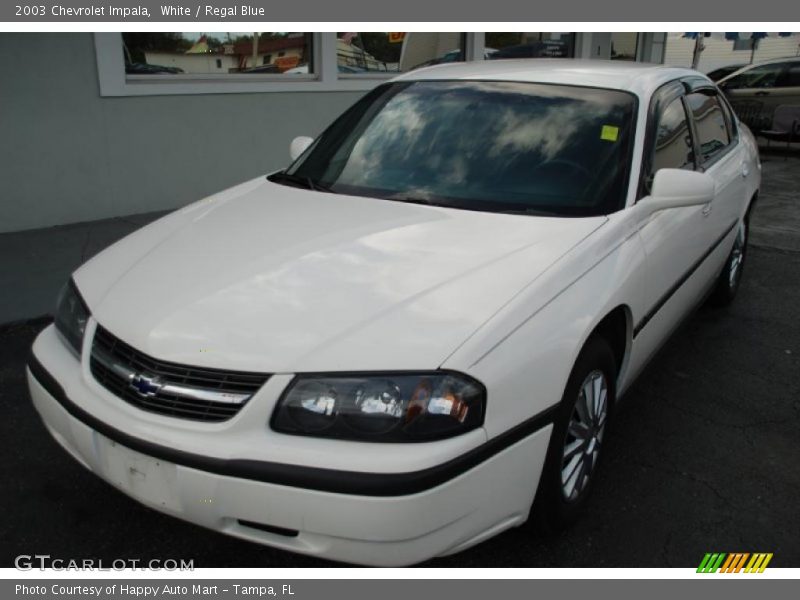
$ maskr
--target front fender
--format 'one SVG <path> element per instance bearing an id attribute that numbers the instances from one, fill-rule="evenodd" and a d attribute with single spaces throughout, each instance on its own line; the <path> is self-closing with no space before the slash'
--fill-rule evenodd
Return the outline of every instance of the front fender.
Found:
<path id="1" fill-rule="evenodd" d="M 644 313 L 641 285 L 645 274 L 644 251 L 634 225 L 635 211 L 626 210 L 609 217 L 610 223 L 574 249 L 538 281 L 497 314 L 449 358 L 443 366 L 471 374 L 486 384 L 488 395 L 485 427 L 490 438 L 551 407 L 561 400 L 571 370 L 582 347 L 600 321 L 617 307 L 624 306 L 633 322 Z M 626 381 L 625 362 L 617 386 L 621 389 Z"/>

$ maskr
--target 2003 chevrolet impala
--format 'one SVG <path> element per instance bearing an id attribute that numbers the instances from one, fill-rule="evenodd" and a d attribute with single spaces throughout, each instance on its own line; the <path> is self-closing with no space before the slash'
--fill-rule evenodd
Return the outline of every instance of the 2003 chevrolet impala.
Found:
<path id="1" fill-rule="evenodd" d="M 291 165 L 183 208 L 123 239 L 77 270 L 58 300 L 56 320 L 35 340 L 28 376 L 33 401 L 53 437 L 84 466 L 145 505 L 215 530 L 281 548 L 355 563 L 401 565 L 459 551 L 528 520 L 555 530 L 575 520 L 592 489 L 616 402 L 682 318 L 704 299 L 728 304 L 737 292 L 745 258 L 749 214 L 761 182 L 757 145 L 710 80 L 690 69 L 558 60 L 514 60 L 436 66 L 400 76 L 368 93 L 315 139 L 294 139 Z"/>

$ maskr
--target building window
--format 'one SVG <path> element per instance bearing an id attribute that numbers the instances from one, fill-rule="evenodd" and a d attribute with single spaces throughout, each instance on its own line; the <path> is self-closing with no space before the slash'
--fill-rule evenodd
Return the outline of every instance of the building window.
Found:
<path id="1" fill-rule="evenodd" d="M 314 73 L 313 67 L 312 34 L 297 32 L 226 33 L 208 34 L 185 32 L 127 32 L 122 34 L 126 76 L 131 77 L 146 75 L 171 76 L 203 76 L 221 71 L 234 75 L 277 74 L 293 75 Z M 273 52 L 277 52 L 279 58 L 273 63 L 271 60 Z"/>
<path id="2" fill-rule="evenodd" d="M 337 67 L 340 74 L 386 73 L 406 72 L 421 67 L 464 60 L 464 34 L 452 32 L 344 32 L 337 34 Z"/>
<path id="3" fill-rule="evenodd" d="M 574 57 L 578 53 L 589 58 L 587 40 L 592 40 L 592 34 L 561 32 L 316 32 L 263 32 L 255 34 L 246 32 L 194 33 L 169 32 L 94 33 L 101 96 L 131 96 L 236 93 L 340 91 L 363 92 L 374 88 L 377 80 L 387 79 L 398 73 L 426 66 L 459 61 L 523 57 Z M 634 53 L 643 57 L 651 56 L 648 34 L 643 34 Z M 600 34 L 602 50 L 597 57 L 610 56 L 610 33 Z M 631 53 L 615 40 L 614 49 L 619 58 L 628 58 Z"/>
<path id="4" fill-rule="evenodd" d="M 485 39 L 484 59 L 525 58 L 566 58 L 574 56 L 574 33 L 556 32 L 486 32 Z"/>
<path id="5" fill-rule="evenodd" d="M 635 32 L 616 32 L 611 34 L 611 41 L 610 56 L 611 60 L 623 60 L 636 61 L 639 39 L 639 34 Z"/>

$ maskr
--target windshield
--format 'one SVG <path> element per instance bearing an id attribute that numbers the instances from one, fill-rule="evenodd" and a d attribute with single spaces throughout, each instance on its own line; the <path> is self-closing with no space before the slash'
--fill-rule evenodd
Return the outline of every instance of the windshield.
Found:
<path id="1" fill-rule="evenodd" d="M 304 183 L 307 187 L 339 193 L 476 210 L 569 216 L 605 215 L 623 207 L 627 187 L 636 105 L 635 97 L 627 92 L 571 86 L 509 82 L 467 81 L 414 81 L 383 85 L 365 96 L 328 128 L 291 167 L 274 181 Z"/>

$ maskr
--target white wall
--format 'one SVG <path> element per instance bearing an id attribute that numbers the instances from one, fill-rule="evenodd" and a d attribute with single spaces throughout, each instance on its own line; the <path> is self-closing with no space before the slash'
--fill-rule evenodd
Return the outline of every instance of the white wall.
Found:
<path id="1" fill-rule="evenodd" d="M 100 97 L 93 34 L 89 33 L 0 34 L 0 233 L 176 208 L 237 183 L 287 165 L 289 141 L 298 134 L 315 135 L 364 92 L 249 93 L 128 97 Z"/>
<path id="2" fill-rule="evenodd" d="M 751 54 L 750 50 L 733 50 L 733 42 L 709 37 L 702 40 L 705 46 L 697 69 L 705 73 L 720 67 L 737 64 L 746 64 L 750 62 Z M 770 37 L 760 40 L 754 56 L 754 62 L 758 62 L 771 59 L 792 56 L 797 56 L 800 51 L 800 35 L 796 34 L 788 38 Z M 681 37 L 683 33 L 668 33 L 664 63 L 673 66 L 691 66 L 695 40 Z"/>

